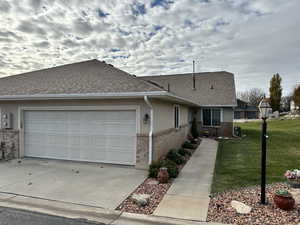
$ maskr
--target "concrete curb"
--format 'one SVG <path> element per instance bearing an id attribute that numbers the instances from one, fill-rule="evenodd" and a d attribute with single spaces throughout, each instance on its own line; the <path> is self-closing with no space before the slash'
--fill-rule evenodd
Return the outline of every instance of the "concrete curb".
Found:
<path id="1" fill-rule="evenodd" d="M 223 225 L 218 223 L 210 223 L 197 221 L 185 220 L 171 218 L 151 215 L 147 215 L 128 213 L 123 212 L 115 210 L 112 210 L 95 207 L 86 206 L 70 203 L 54 201 L 53 200 L 41 199 L 4 193 L 0 193 L 0 207 L 12 208 L 40 213 L 74 219 L 83 219 L 95 222 L 113 225 L 182 225 Z"/>
<path id="2" fill-rule="evenodd" d="M 52 215 L 70 218 L 75 219 L 86 219 L 92 221 L 108 224 L 110 224 L 114 221 L 120 217 L 121 213 L 120 211 L 106 209 L 94 207 L 84 206 L 70 203 L 66 203 L 49 200 L 28 197 L 15 195 L 11 194 L 4 194 L 0 193 L 0 206 L 9 208 L 13 208 L 30 211 Z"/>

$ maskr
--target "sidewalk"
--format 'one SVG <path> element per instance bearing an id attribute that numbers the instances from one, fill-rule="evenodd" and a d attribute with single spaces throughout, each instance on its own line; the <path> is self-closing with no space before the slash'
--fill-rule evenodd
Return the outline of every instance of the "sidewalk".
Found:
<path id="1" fill-rule="evenodd" d="M 187 163 L 164 197 L 162 201 L 154 212 L 154 215 L 159 216 L 182 219 L 200 221 L 206 221 L 209 202 L 210 188 L 212 181 L 218 144 L 217 141 L 210 139 L 204 138 L 192 157 Z"/>
<path id="2" fill-rule="evenodd" d="M 127 213 L 119 211 L 90 206 L 38 198 L 10 193 L 0 192 L 0 207 L 14 208 L 52 215 L 77 219 L 81 218 L 97 222 L 113 225 L 202 225 L 222 225 L 218 223 L 211 223 L 205 222 L 206 218 L 209 201 L 210 187 L 212 179 L 216 154 L 218 145 L 216 141 L 208 139 L 203 139 L 201 144 L 181 172 L 179 176 L 175 181 L 154 213 L 154 215 L 144 215 Z"/>

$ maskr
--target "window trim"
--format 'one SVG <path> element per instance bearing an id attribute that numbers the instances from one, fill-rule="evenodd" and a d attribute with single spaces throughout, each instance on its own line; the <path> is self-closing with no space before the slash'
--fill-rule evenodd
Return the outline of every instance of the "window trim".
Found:
<path id="1" fill-rule="evenodd" d="M 203 107 L 205 108 L 201 108 L 201 117 L 202 127 L 209 128 L 218 128 L 222 126 L 222 124 L 221 124 L 223 121 L 223 108 L 215 107 Z M 220 109 L 220 125 L 205 125 L 204 125 L 203 121 L 204 123 L 204 119 L 203 117 L 204 115 L 203 110 L 206 109 L 210 109 L 211 111 L 211 124 L 212 124 L 212 119 L 213 121 L 212 114 L 212 109 Z"/>
<path id="2" fill-rule="evenodd" d="M 173 106 L 173 112 L 174 124 L 174 128 L 176 129 L 180 129 L 180 125 L 181 127 L 180 122 L 180 105 L 177 104 Z M 175 115 L 176 111 L 176 107 L 178 111 L 177 120 L 178 120 L 176 124 L 176 117 Z"/>

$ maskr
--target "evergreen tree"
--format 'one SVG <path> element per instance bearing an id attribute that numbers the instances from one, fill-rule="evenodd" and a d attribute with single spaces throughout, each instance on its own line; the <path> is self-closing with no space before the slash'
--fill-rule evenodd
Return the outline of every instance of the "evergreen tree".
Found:
<path id="1" fill-rule="evenodd" d="M 196 118 L 194 118 L 192 122 L 191 131 L 191 135 L 192 133 L 193 138 L 198 138 L 199 136 L 198 128 Z"/>
<path id="2" fill-rule="evenodd" d="M 270 81 L 270 86 L 269 90 L 270 94 L 270 104 L 272 108 L 273 112 L 278 111 L 280 110 L 280 106 L 282 94 L 282 90 L 281 83 L 282 80 L 279 74 L 278 73 L 274 75 L 273 76 Z"/>

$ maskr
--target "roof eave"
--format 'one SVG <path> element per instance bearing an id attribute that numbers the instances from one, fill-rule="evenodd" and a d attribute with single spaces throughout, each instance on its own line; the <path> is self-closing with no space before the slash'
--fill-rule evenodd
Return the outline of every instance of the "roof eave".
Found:
<path id="1" fill-rule="evenodd" d="M 201 107 L 237 107 L 237 105 L 233 104 L 226 104 L 222 105 L 201 105 Z"/>
<path id="2" fill-rule="evenodd" d="M 199 106 L 199 105 L 189 100 L 175 95 L 169 92 L 165 91 L 151 91 L 147 92 L 121 92 L 99 93 L 81 93 L 59 94 L 43 94 L 21 95 L 4 95 L 0 96 L 0 101 L 13 101 L 36 100 L 58 100 L 81 99 L 106 99 L 127 98 L 138 98 L 146 96 L 150 97 L 161 98 L 167 100 L 173 101 L 184 104 L 194 106 Z"/>

